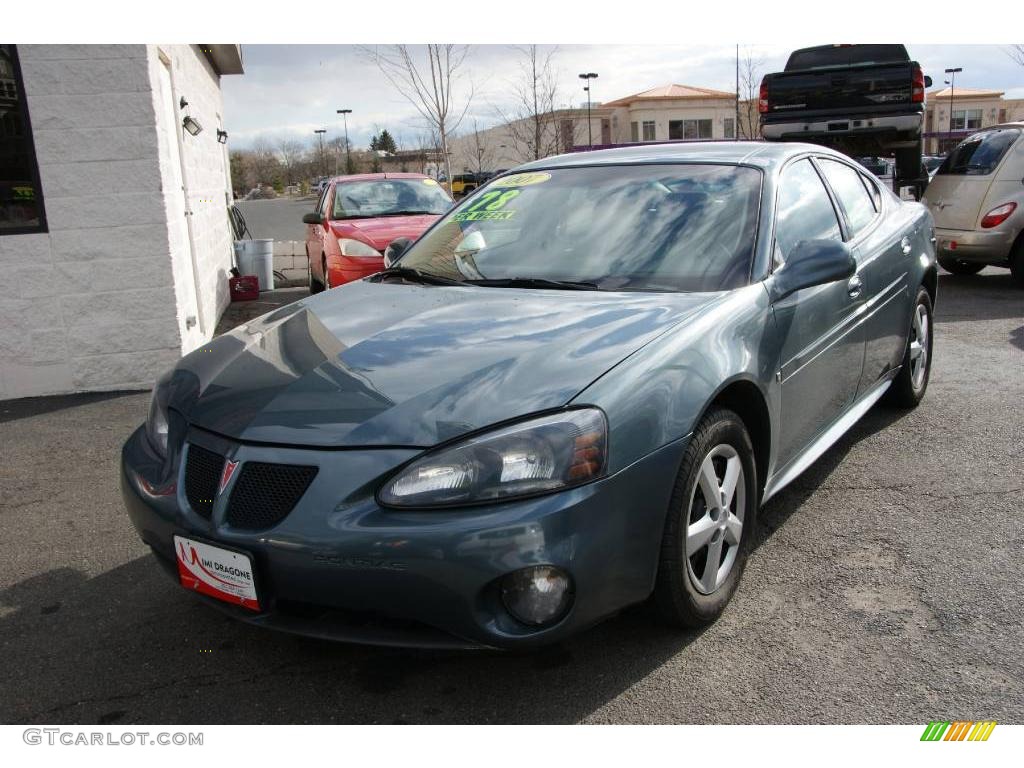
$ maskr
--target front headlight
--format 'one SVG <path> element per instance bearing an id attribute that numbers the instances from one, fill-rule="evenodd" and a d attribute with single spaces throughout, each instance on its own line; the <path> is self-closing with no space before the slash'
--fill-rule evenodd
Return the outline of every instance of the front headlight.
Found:
<path id="1" fill-rule="evenodd" d="M 583 484 L 603 476 L 607 463 L 607 423 L 603 412 L 595 408 L 585 408 L 536 418 L 480 435 L 441 449 L 415 460 L 384 485 L 377 497 L 384 506 L 417 507 L 468 505 L 561 490 Z"/>
<path id="2" fill-rule="evenodd" d="M 153 390 L 146 427 L 146 433 L 150 442 L 161 456 L 166 456 L 168 445 L 168 435 L 169 429 L 167 403 L 168 386 L 171 374 L 169 372 L 157 380 Z"/>
<path id="3" fill-rule="evenodd" d="M 342 256 L 371 257 L 381 257 L 381 253 L 369 245 L 361 241 L 343 238 L 338 241 Z"/>

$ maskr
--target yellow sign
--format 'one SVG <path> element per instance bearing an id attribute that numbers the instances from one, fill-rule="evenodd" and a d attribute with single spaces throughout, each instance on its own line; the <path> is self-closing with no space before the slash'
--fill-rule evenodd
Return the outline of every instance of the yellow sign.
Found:
<path id="1" fill-rule="evenodd" d="M 491 188 L 516 187 L 527 186 L 542 183 L 547 181 L 551 178 L 551 174 L 546 172 L 527 172 L 515 174 L 495 180 L 491 185 Z"/>

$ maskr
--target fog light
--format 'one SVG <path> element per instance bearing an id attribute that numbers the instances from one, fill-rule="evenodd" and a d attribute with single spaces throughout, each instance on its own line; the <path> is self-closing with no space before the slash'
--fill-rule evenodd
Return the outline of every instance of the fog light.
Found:
<path id="1" fill-rule="evenodd" d="M 506 608 L 518 621 L 533 626 L 539 626 L 551 623 L 563 617 L 570 605 L 573 597 L 571 578 L 566 572 L 554 566 L 542 565 L 522 569 L 506 576 L 502 582 L 502 597 Z"/>

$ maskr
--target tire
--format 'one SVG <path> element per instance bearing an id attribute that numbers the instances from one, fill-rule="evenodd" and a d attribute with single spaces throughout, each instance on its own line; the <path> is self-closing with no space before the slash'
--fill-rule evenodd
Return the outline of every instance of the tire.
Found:
<path id="1" fill-rule="evenodd" d="M 930 377 L 934 336 L 933 331 L 934 327 L 931 298 L 923 286 L 919 286 L 912 314 L 909 333 L 900 371 L 885 394 L 885 402 L 893 407 L 909 409 L 917 407 L 925 395 Z M 919 353 L 915 353 L 915 344 L 917 349 L 923 350 L 923 372 L 917 367 L 921 358 Z M 921 319 L 925 321 L 923 332 L 925 339 L 923 346 L 918 344 L 922 330 Z"/>
<path id="2" fill-rule="evenodd" d="M 312 270 L 312 264 L 307 251 L 307 255 L 309 284 L 309 291 L 311 295 L 319 293 L 323 291 L 324 287 L 323 283 L 315 279 Z"/>
<path id="3" fill-rule="evenodd" d="M 938 257 L 938 263 L 947 271 L 956 275 L 975 275 L 985 268 L 986 264 L 977 262 L 967 262 L 948 257 Z"/>
<path id="4" fill-rule="evenodd" d="M 756 523 L 759 498 L 753 447 L 748 433 L 741 419 L 731 410 L 715 408 L 704 417 L 696 429 L 684 455 L 672 495 L 661 546 L 657 578 L 652 600 L 662 619 L 675 627 L 694 628 L 710 624 L 721 614 L 736 590 L 748 556 Z M 724 509 L 720 497 L 714 509 L 708 505 L 704 488 L 717 481 L 709 496 L 721 491 L 722 483 L 737 467 L 742 471 L 735 479 L 732 496 Z M 710 482 L 702 470 L 709 462 L 716 479 Z M 710 558 L 717 550 L 719 567 L 709 571 Z M 687 539 L 691 547 L 687 557 Z"/>
<path id="5" fill-rule="evenodd" d="M 1024 288 L 1024 235 L 1019 236 L 1009 257 L 1010 267 L 1011 274 L 1018 286 Z"/>
<path id="6" fill-rule="evenodd" d="M 330 279 L 326 257 L 324 255 L 322 258 L 322 273 L 324 277 L 323 284 L 324 290 L 330 290 L 331 288 Z"/>

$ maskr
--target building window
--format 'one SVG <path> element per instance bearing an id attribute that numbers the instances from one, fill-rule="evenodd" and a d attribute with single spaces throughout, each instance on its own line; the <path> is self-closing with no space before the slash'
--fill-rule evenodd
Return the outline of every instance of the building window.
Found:
<path id="1" fill-rule="evenodd" d="M 735 118 L 725 118 L 723 128 L 724 138 L 729 139 L 736 139 L 735 124 Z"/>
<path id="2" fill-rule="evenodd" d="M 712 119 L 692 119 L 690 120 L 677 120 L 669 122 L 669 138 L 677 140 L 682 139 L 688 140 L 707 139 L 712 138 Z"/>
<path id="3" fill-rule="evenodd" d="M 639 142 L 640 139 L 639 134 L 639 122 L 633 121 L 630 125 L 630 138 L 631 142 Z"/>
<path id="4" fill-rule="evenodd" d="M 643 141 L 647 142 L 656 140 L 656 136 L 655 121 L 643 121 L 642 125 L 643 133 Z"/>
<path id="5" fill-rule="evenodd" d="M 23 83 L 15 45 L 0 44 L 0 235 L 46 231 L 44 206 Z"/>
<path id="6" fill-rule="evenodd" d="M 966 110 L 953 110 L 952 130 L 975 130 L 982 127 L 982 109 L 968 109 Z"/>

